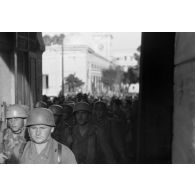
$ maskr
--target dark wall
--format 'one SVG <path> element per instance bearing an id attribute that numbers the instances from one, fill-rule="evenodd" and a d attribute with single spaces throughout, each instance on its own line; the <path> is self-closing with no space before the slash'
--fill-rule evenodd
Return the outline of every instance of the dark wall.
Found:
<path id="1" fill-rule="evenodd" d="M 0 102 L 5 101 L 9 104 L 12 103 L 19 103 L 28 105 L 32 107 L 36 102 L 41 99 L 42 93 L 42 53 L 44 50 L 44 45 L 42 39 L 42 34 L 38 32 L 18 32 L 20 33 L 12 32 L 13 33 L 7 32 L 1 32 L 0 35 L 0 79 L 1 83 Z M 7 83 L 7 85 L 4 84 Z"/>
<path id="2" fill-rule="evenodd" d="M 42 90 L 42 53 L 43 51 L 41 47 L 39 39 L 42 39 L 42 35 L 40 33 L 34 32 L 18 32 L 20 33 L 16 33 L 17 41 L 16 40 L 17 56 L 18 63 L 17 65 L 18 69 L 16 95 L 16 103 L 20 103 L 28 105 L 32 108 L 36 102 L 40 100 L 41 100 Z"/>
<path id="3" fill-rule="evenodd" d="M 0 50 L 5 51 L 12 51 L 14 49 L 15 33 L 7 32 L 1 32 L 0 35 Z"/>
<path id="4" fill-rule="evenodd" d="M 173 81 L 174 59 L 174 53 L 175 33 L 151 33 L 142 33 L 141 61 L 140 74 L 140 94 L 139 117 L 139 122 L 137 134 L 137 162 L 142 163 L 170 163 L 171 157 L 171 149 L 172 129 L 173 107 Z"/>

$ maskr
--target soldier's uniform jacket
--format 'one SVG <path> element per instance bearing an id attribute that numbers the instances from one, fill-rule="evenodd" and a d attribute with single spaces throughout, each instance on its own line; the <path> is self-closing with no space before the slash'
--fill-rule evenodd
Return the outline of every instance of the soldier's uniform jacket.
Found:
<path id="1" fill-rule="evenodd" d="M 35 143 L 31 141 L 28 142 L 24 150 L 24 152 L 21 159 L 21 163 L 26 164 L 75 164 L 77 163 L 74 155 L 70 149 L 64 145 L 51 138 L 47 143 L 46 147 L 43 150 L 40 154 L 38 154 L 35 145 Z"/>
<path id="2" fill-rule="evenodd" d="M 78 163 L 83 164 L 105 163 L 113 163 L 114 161 L 111 149 L 110 148 L 107 141 L 106 142 L 105 137 L 96 125 L 89 123 L 87 128 L 87 132 L 82 136 L 79 131 L 79 126 L 77 125 L 73 128 L 73 132 L 72 139 L 73 137 L 72 149 L 73 153 L 74 153 Z"/>
<path id="3" fill-rule="evenodd" d="M 72 143 L 72 135 L 71 137 L 72 132 L 72 128 L 69 124 L 62 120 L 55 128 L 54 132 L 52 133 L 52 137 L 57 141 L 69 147 L 70 147 L 70 146 Z"/>
<path id="4" fill-rule="evenodd" d="M 120 133 L 120 129 L 121 131 L 122 126 L 118 126 L 118 121 L 114 118 L 106 117 L 106 115 L 103 119 L 99 120 L 98 121 L 95 117 L 93 120 L 94 124 L 96 124 L 99 128 L 110 146 L 113 153 L 115 159 L 118 159 L 121 154 L 124 155 L 124 153 L 125 153 L 123 144 L 122 139 Z"/>
<path id="5" fill-rule="evenodd" d="M 110 144 L 111 135 L 112 127 L 112 123 L 111 119 L 107 118 L 109 117 L 104 117 L 103 119 L 99 120 L 95 117 L 93 119 L 93 123 L 101 129 L 102 132 L 103 130 L 106 137 L 107 141 L 109 141 Z"/>
<path id="6" fill-rule="evenodd" d="M 7 164 L 16 164 L 20 163 L 20 159 L 24 150 L 24 148 L 26 144 L 25 133 L 26 129 L 24 127 L 21 132 L 22 133 L 16 134 L 14 134 L 11 130 L 10 128 L 7 128 L 3 130 L 1 134 L 2 137 L 0 143 L 0 153 L 4 153 L 8 158 L 5 162 Z"/>

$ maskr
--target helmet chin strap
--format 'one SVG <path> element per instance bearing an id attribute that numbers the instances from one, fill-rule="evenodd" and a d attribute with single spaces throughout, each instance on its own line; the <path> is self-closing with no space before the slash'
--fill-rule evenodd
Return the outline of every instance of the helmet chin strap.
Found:
<path id="1" fill-rule="evenodd" d="M 20 134 L 22 132 L 22 128 L 21 128 L 17 131 L 11 131 L 15 134 Z"/>

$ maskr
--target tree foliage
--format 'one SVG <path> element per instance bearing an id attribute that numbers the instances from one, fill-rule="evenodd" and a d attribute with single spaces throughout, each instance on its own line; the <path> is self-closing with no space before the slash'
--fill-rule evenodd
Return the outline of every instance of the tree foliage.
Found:
<path id="1" fill-rule="evenodd" d="M 106 86 L 111 88 L 112 89 L 115 84 L 120 84 L 122 82 L 123 78 L 123 72 L 120 66 L 115 66 L 117 67 L 111 67 L 108 69 L 104 69 L 102 72 L 102 83 Z"/>
<path id="2" fill-rule="evenodd" d="M 68 87 L 68 91 L 71 92 L 75 92 L 76 89 L 80 87 L 85 83 L 77 77 L 76 78 L 75 74 L 71 74 L 65 79 L 65 83 Z"/>
<path id="3" fill-rule="evenodd" d="M 134 54 L 134 58 L 137 62 L 138 67 L 140 64 L 140 58 L 141 46 L 139 46 Z"/>
<path id="4" fill-rule="evenodd" d="M 47 35 L 43 36 L 43 39 L 46 46 L 51 46 L 52 44 L 55 45 L 55 44 L 62 45 L 63 41 L 63 40 L 65 37 L 65 35 L 63 34 L 59 34 L 61 35 L 57 35 L 51 36 Z"/>
<path id="5" fill-rule="evenodd" d="M 123 83 L 127 84 L 131 84 L 139 82 L 139 70 L 138 66 L 134 67 L 129 67 L 127 72 L 124 73 L 124 76 Z"/>
<path id="6" fill-rule="evenodd" d="M 123 83 L 128 84 L 133 84 L 139 82 L 139 78 L 140 62 L 140 57 L 141 47 L 140 45 L 137 49 L 137 50 L 134 54 L 134 58 L 137 62 L 137 65 L 133 67 L 129 67 L 127 72 L 124 73 Z"/>

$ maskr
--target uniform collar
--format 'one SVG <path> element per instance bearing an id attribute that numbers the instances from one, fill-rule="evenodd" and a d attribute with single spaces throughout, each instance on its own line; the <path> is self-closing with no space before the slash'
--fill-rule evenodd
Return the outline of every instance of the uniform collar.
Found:
<path id="1" fill-rule="evenodd" d="M 36 148 L 35 143 L 31 141 L 30 146 L 30 152 L 29 152 L 31 157 L 34 156 L 33 154 L 39 155 L 46 159 L 50 158 L 49 157 L 50 151 L 52 147 L 53 141 L 53 140 L 54 139 L 50 138 L 45 147 L 41 152 L 42 153 L 38 154 Z"/>

